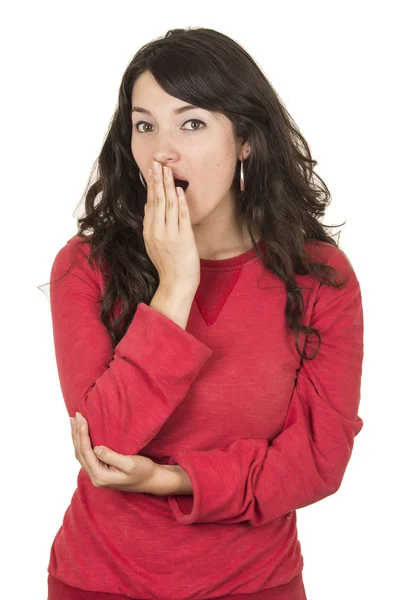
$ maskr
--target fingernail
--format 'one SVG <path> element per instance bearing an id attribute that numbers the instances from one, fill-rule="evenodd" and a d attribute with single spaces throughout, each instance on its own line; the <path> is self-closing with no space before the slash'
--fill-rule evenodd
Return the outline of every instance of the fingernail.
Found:
<path id="1" fill-rule="evenodd" d="M 169 169 L 167 167 L 163 167 L 164 174 L 165 178 L 168 178 L 169 173 Z"/>
<path id="2" fill-rule="evenodd" d="M 157 173 L 161 172 L 160 171 L 160 164 L 158 162 L 154 161 L 154 171 Z"/>
<path id="3" fill-rule="evenodd" d="M 76 419 L 79 424 L 82 420 L 82 418 L 80 414 L 80 413 L 76 412 Z"/>

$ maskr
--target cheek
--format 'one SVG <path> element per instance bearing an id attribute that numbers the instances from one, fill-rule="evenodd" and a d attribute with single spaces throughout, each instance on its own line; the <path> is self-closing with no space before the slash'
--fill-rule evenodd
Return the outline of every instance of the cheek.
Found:
<path id="1" fill-rule="evenodd" d="M 233 181 L 236 165 L 230 154 L 230 157 L 216 157 L 212 163 L 208 166 L 206 182 L 215 190 L 219 193 L 226 193 Z"/>
<path id="2" fill-rule="evenodd" d="M 141 150 L 143 149 L 138 149 L 136 144 L 131 144 L 131 148 L 132 156 L 137 165 L 137 166 L 142 173 L 145 174 L 145 169 L 147 169 L 146 164 L 147 166 L 148 162 L 146 158 L 146 154 Z"/>

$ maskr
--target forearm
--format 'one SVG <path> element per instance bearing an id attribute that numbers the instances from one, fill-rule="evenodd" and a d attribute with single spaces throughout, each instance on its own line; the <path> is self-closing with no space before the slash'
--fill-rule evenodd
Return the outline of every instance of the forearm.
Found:
<path id="1" fill-rule="evenodd" d="M 187 473 L 178 465 L 160 465 L 160 469 L 158 475 L 158 483 L 157 488 L 161 491 L 158 495 L 192 495 L 193 493 L 192 483 Z"/>

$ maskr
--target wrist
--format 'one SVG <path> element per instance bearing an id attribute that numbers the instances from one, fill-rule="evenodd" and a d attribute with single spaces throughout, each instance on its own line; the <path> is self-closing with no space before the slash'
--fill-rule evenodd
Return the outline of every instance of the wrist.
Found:
<path id="1" fill-rule="evenodd" d="M 198 286 L 197 284 L 182 283 L 178 283 L 174 282 L 170 283 L 164 280 L 161 280 L 158 289 L 166 296 L 175 298 L 175 297 L 184 299 L 189 298 L 193 299 L 197 290 Z"/>
<path id="2" fill-rule="evenodd" d="M 159 476 L 161 482 L 160 486 L 162 490 L 162 495 L 192 495 L 193 493 L 192 483 L 187 473 L 178 465 L 160 465 L 163 471 Z"/>

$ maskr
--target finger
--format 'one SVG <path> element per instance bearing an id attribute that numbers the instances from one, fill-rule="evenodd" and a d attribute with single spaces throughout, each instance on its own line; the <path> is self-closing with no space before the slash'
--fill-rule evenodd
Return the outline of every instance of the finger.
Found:
<path id="1" fill-rule="evenodd" d="M 144 217 L 144 228 L 151 226 L 153 220 L 154 208 L 154 180 L 152 170 L 148 168 L 147 185 L 147 200 L 144 209 L 145 214 Z"/>
<path id="2" fill-rule="evenodd" d="M 190 216 L 190 212 L 188 204 L 186 200 L 186 197 L 182 188 L 178 186 L 177 191 L 179 206 L 179 218 L 178 222 L 179 226 L 179 230 L 181 234 L 189 235 L 192 234 L 192 229 Z"/>
<path id="3" fill-rule="evenodd" d="M 109 481 L 113 483 L 120 482 L 126 482 L 126 475 L 135 472 L 136 462 L 131 455 L 123 455 L 105 447 L 101 447 L 100 461 L 115 469 L 109 471 Z M 97 446 L 94 450 L 94 454 L 96 454 L 95 450 L 100 449 Z"/>
<path id="4" fill-rule="evenodd" d="M 121 454 L 102 446 L 103 450 L 100 457 L 109 465 L 109 470 L 104 472 L 99 479 L 100 487 L 105 487 L 133 492 L 155 493 L 153 490 L 158 488 L 159 482 L 158 470 L 160 466 L 147 457 L 139 455 L 125 455 Z"/>
<path id="5" fill-rule="evenodd" d="M 163 171 L 160 163 L 157 163 L 160 167 L 158 172 L 154 171 L 153 170 L 154 182 L 153 215 L 152 220 L 152 224 L 154 228 L 160 232 L 164 231 L 165 221 L 165 193 L 163 181 Z"/>
<path id="6" fill-rule="evenodd" d="M 87 420 L 81 416 L 82 420 L 79 427 L 78 436 L 79 440 L 78 441 L 81 457 L 84 462 L 89 473 L 91 478 L 97 478 L 100 473 L 100 461 L 96 455 L 93 450 L 92 443 L 90 438 L 88 424 Z"/>
<path id="7" fill-rule="evenodd" d="M 111 450 L 104 449 L 100 459 L 95 454 L 89 434 L 89 429 L 87 420 L 83 417 L 79 432 L 79 441 L 82 457 L 86 465 L 86 469 L 93 483 L 102 487 L 110 487 L 110 485 L 125 484 L 125 476 L 122 472 L 110 465 L 106 464 L 108 462 L 102 459 L 107 456 L 112 458 Z M 122 464 L 126 465 L 126 461 L 123 462 L 118 460 L 116 464 Z M 117 452 L 112 454 L 122 457 L 124 455 L 117 455 Z"/>
<path id="8" fill-rule="evenodd" d="M 84 470 L 87 472 L 92 480 L 92 475 L 86 461 L 84 454 L 82 450 L 81 437 L 81 432 L 80 425 L 76 417 L 73 422 L 75 422 L 73 436 L 73 440 L 75 451 L 75 456 L 78 461 Z"/>
<path id="9" fill-rule="evenodd" d="M 171 169 L 165 167 L 163 168 L 164 178 L 164 185 L 166 198 L 165 203 L 165 223 L 166 229 L 169 234 L 177 234 L 179 231 L 178 217 L 179 207 L 179 203 L 172 171 Z M 166 173 L 168 170 L 168 176 Z"/>

